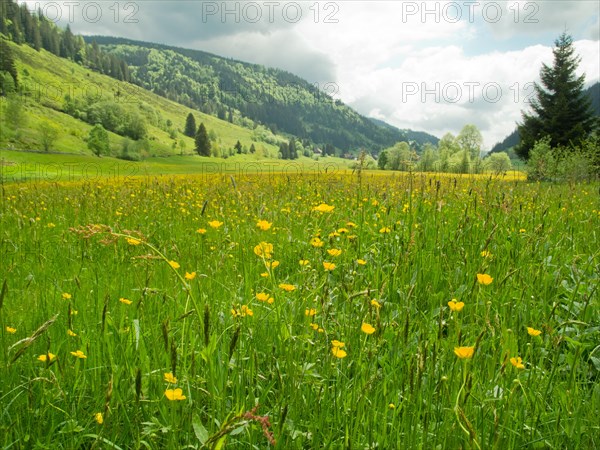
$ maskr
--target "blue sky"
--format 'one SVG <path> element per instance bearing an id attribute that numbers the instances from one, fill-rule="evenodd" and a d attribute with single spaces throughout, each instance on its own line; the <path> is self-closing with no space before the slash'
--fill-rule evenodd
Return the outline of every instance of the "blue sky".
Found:
<path id="1" fill-rule="evenodd" d="M 521 0 L 499 1 L 324 1 L 294 2 L 282 0 L 273 2 L 249 1 L 206 2 L 202 1 L 76 1 L 69 6 L 69 2 L 38 0 L 25 3 L 49 8 L 62 7 L 61 26 L 70 21 L 73 30 L 78 33 L 112 35 L 197 49 L 241 60 L 285 69 L 321 86 L 335 86 L 336 96 L 365 115 L 379 118 L 398 127 L 426 131 L 441 137 L 446 132 L 458 133 L 464 124 L 475 124 L 482 132 L 487 150 L 511 132 L 527 105 L 525 100 L 531 91 L 531 82 L 537 81 L 542 63 L 552 64 L 552 43 L 565 30 L 574 37 L 577 53 L 582 58 L 578 73 L 586 73 L 587 86 L 600 79 L 600 1 L 533 1 Z M 102 13 L 101 19 L 93 20 L 98 11 Z M 74 13 L 69 19 L 68 8 Z"/>

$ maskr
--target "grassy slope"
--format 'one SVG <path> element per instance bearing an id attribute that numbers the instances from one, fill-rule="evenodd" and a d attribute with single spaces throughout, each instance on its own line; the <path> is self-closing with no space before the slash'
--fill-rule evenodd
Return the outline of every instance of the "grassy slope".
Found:
<path id="1" fill-rule="evenodd" d="M 129 109 L 133 109 L 148 106 L 159 112 L 164 122 L 171 120 L 175 128 L 183 129 L 187 114 L 192 112 L 196 115 L 197 123 L 204 122 L 208 130 L 214 130 L 221 141 L 221 147 L 228 148 L 233 147 L 238 140 L 244 145 L 250 146 L 252 142 L 252 131 L 191 109 L 134 86 L 91 71 L 66 59 L 59 58 L 43 50 L 38 52 L 25 45 L 19 46 L 10 43 L 16 58 L 20 77 L 20 83 L 28 90 L 21 98 L 27 119 L 16 135 L 3 133 L 0 139 L 0 149 L 41 149 L 38 127 L 41 121 L 45 119 L 61 130 L 59 138 L 54 145 L 55 151 L 75 153 L 90 154 L 85 140 L 92 126 L 58 111 L 62 106 L 65 94 L 69 93 L 73 96 L 82 96 L 88 93 L 100 93 L 106 99 L 113 99 L 117 90 L 122 93 L 120 104 Z M 171 148 L 173 141 L 166 132 L 159 128 L 148 124 L 148 130 L 151 154 L 163 156 L 180 152 Z M 111 132 L 110 137 L 112 150 L 116 153 L 123 138 Z M 178 139 L 185 139 L 187 153 L 193 150 L 194 144 L 192 139 L 179 134 Z M 261 142 L 257 147 L 263 146 L 271 153 L 277 152 L 276 146 Z M 2 99 L 4 115 L 5 99 Z"/>

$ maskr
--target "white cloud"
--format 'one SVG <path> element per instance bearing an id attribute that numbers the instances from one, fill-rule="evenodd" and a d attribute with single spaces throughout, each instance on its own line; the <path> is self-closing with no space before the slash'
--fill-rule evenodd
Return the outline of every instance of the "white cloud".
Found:
<path id="1" fill-rule="evenodd" d="M 394 1 L 276 2 L 273 11 L 267 2 L 140 1 L 134 17 L 139 23 L 124 23 L 125 10 L 120 11 L 120 19 L 115 22 L 112 2 L 100 2 L 103 13 L 102 21 L 95 23 L 81 19 L 81 11 L 89 1 L 80 2 L 72 27 L 75 32 L 114 35 L 202 50 L 246 61 L 284 69 L 320 84 L 336 83 L 338 97 L 364 114 L 369 114 L 400 127 L 426 131 L 440 136 L 449 131 L 457 133 L 464 124 L 475 123 L 481 130 L 488 148 L 512 131 L 526 105 L 523 100 L 531 90 L 530 81 L 537 81 L 542 63 L 552 64 L 551 45 L 564 30 L 574 36 L 576 52 L 582 57 L 578 72 L 585 72 L 588 85 L 600 78 L 600 36 L 599 27 L 600 5 L 597 1 L 500 0 L 496 1 Z M 249 20 L 253 12 L 251 2 L 258 6 L 262 17 L 256 22 Z M 298 3 L 303 7 L 298 21 L 294 17 Z M 239 14 L 221 15 L 223 6 Z M 67 4 L 42 0 L 40 4 Z M 215 5 L 220 11 L 207 14 Z"/>

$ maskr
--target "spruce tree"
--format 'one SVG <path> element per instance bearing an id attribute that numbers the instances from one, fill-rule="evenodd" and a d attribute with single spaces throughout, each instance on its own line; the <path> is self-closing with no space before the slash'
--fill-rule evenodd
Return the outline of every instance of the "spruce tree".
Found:
<path id="1" fill-rule="evenodd" d="M 12 51 L 9 45 L 4 39 L 0 38 L 0 72 L 7 72 L 12 78 L 14 82 L 14 86 L 18 88 L 18 73 Z"/>
<path id="2" fill-rule="evenodd" d="M 520 157 L 528 159 L 530 151 L 537 142 L 547 135 L 550 139 L 550 145 L 554 147 L 575 144 L 586 138 L 593 129 L 595 122 L 588 98 L 584 96 L 584 89 L 585 75 L 577 77 L 575 72 L 581 59 L 575 53 L 571 36 L 563 33 L 555 42 L 553 67 L 544 64 L 540 72 L 542 86 L 535 82 L 535 97 L 531 103 L 532 113 L 523 113 L 523 123 L 518 125 L 521 142 L 516 148 L 516 152 Z"/>
<path id="3" fill-rule="evenodd" d="M 210 156 L 211 152 L 211 143 L 206 129 L 203 123 L 201 123 L 196 134 L 195 139 L 196 149 L 197 153 L 201 156 Z"/>
<path id="4" fill-rule="evenodd" d="M 189 113 L 186 119 L 186 122 L 184 131 L 184 135 L 194 138 L 197 134 L 197 130 L 195 118 L 193 114 Z"/>

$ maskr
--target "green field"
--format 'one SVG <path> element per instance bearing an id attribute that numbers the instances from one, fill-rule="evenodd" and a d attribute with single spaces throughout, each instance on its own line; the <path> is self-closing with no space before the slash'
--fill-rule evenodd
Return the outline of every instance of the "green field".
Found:
<path id="1" fill-rule="evenodd" d="M 1 448 L 133 448 L 428 449 L 597 448 L 600 444 L 600 309 L 598 289 L 600 282 L 600 204 L 597 185 L 550 185 L 487 177 L 318 170 L 272 172 L 224 170 L 217 174 L 204 170 L 193 175 L 152 176 L 179 164 L 169 159 L 154 172 L 64 180 L 30 177 L 3 185 L 0 220 L 2 255 L 0 266 L 0 444 Z M 5 152 L 6 169 L 40 160 L 18 152 Z"/>

